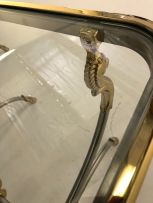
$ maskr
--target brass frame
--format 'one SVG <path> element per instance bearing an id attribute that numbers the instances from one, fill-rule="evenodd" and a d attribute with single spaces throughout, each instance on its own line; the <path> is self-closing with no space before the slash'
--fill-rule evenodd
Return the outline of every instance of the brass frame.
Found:
<path id="1" fill-rule="evenodd" d="M 124 202 L 129 203 L 134 203 L 137 196 L 153 153 L 153 132 L 152 134 L 153 127 L 152 108 L 153 86 L 153 22 L 139 17 L 121 14 L 113 14 L 105 12 L 82 10 L 77 10 L 59 7 L 44 5 L 38 5 L 26 3 L 0 1 L 0 20 L 31 26 L 44 29 L 78 36 L 81 28 L 88 25 L 99 30 L 100 32 L 104 32 L 104 42 L 110 43 L 127 47 L 137 52 L 145 59 L 149 66 L 150 70 L 150 77 L 133 115 L 127 128 L 121 143 L 114 157 L 107 173 L 103 181 L 95 198 L 94 203 L 102 203 L 106 202 L 111 203 L 120 203 Z M 100 121 L 107 117 L 107 114 L 100 114 L 95 134 L 95 136 L 99 135 L 103 131 L 103 127 L 100 125 Z M 127 174 L 130 176 L 129 181 L 121 192 L 118 190 Z M 95 147 L 100 141 L 98 138 L 98 141 L 94 143 Z M 88 160 L 93 157 L 88 156 Z M 74 202 L 73 201 L 67 201 L 67 203 Z M 90 152 L 93 149 L 89 149 Z"/>

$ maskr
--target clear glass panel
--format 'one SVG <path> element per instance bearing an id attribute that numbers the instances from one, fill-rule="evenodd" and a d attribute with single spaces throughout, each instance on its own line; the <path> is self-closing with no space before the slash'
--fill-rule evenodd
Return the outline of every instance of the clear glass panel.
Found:
<path id="1" fill-rule="evenodd" d="M 21 102 L 10 104 L 1 110 L 0 126 L 0 157 L 1 161 L 0 168 L 0 175 L 8 192 L 8 198 L 11 202 L 20 203 L 45 203 L 54 202 L 63 203 L 66 199 L 71 189 L 81 167 L 91 141 L 98 118 L 101 96 L 92 97 L 89 89 L 85 86 L 84 79 L 84 69 L 86 58 L 86 52 L 80 43 L 80 39 L 76 37 L 18 25 L 4 22 L 0 22 L 1 30 L 0 43 L 10 48 L 10 51 L 0 56 L 0 99 L 4 100 L 21 94 L 35 96 L 38 100 L 37 104 L 31 105 Z M 121 140 L 125 130 L 142 93 L 149 77 L 149 71 L 146 62 L 138 54 L 131 50 L 123 47 L 102 43 L 100 49 L 109 59 L 110 63 L 106 75 L 110 77 L 114 82 L 115 92 L 113 108 L 110 113 L 102 144 L 104 144 L 109 137 L 116 136 Z M 107 154 L 88 186 L 82 198 L 81 202 L 91 202 L 107 170 L 116 149 L 112 148 Z"/>

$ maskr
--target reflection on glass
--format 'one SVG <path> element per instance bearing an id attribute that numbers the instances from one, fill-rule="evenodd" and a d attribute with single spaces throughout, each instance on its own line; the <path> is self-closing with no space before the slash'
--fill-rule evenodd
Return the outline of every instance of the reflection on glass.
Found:
<path id="1" fill-rule="evenodd" d="M 1 61 L 5 58 L 11 54 L 16 50 L 14 49 L 13 49 L 9 51 L 5 53 L 4 52 L 1 56 L 0 54 L 0 61 Z"/>
<path id="2" fill-rule="evenodd" d="M 130 182 L 131 182 L 131 180 L 133 177 L 133 175 L 135 171 L 136 167 L 131 165 L 127 165 L 126 167 L 120 176 L 117 182 L 117 183 L 116 187 L 113 192 L 113 196 L 118 197 L 123 197 L 126 192 Z"/>

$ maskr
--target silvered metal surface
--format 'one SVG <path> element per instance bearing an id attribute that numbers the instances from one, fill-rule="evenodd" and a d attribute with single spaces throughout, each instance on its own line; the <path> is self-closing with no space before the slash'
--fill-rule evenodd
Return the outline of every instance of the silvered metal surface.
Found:
<path id="1" fill-rule="evenodd" d="M 66 203 L 77 203 L 76 198 L 76 197 L 80 197 L 81 194 L 84 187 L 84 183 L 85 183 L 90 174 L 91 168 L 93 164 L 97 154 L 104 132 L 107 121 L 109 114 L 110 110 L 109 107 L 106 111 L 102 110 L 100 110 L 100 112 L 96 128 L 87 154 L 83 164 L 80 171 L 74 184 L 66 201 Z"/>
<path id="2" fill-rule="evenodd" d="M 107 142 L 100 148 L 96 155 L 94 160 L 92 164 L 88 175 L 84 181 L 82 185 L 79 189 L 79 193 L 75 197 L 73 201 L 74 202 L 79 202 L 80 199 L 83 193 L 92 177 L 94 173 L 104 157 L 111 147 L 118 145 L 119 141 L 117 137 L 112 137 L 110 138 L 109 138 Z"/>
<path id="3" fill-rule="evenodd" d="M 64 8 L 53 7 L 22 3 L 16 3 L 1 1 L 0 4 L 0 19 L 6 21 L 13 22 L 26 25 L 68 34 L 79 36 L 80 29 L 83 27 L 90 26 L 104 32 L 104 42 L 124 46 L 134 50 L 140 54 L 145 59 L 149 66 L 151 75 L 133 115 L 127 128 L 121 143 L 116 153 L 109 169 L 96 197 L 95 202 L 134 202 L 139 190 L 142 181 L 149 164 L 149 162 L 152 156 L 152 118 L 148 114 L 153 95 L 153 24 L 151 21 L 138 17 L 119 14 L 114 14 L 103 12 L 80 10 L 76 10 Z M 126 177 L 126 174 L 130 174 L 130 182 L 122 189 L 125 189 L 122 196 L 115 192 L 114 191 L 118 183 L 122 177 Z M 100 134 L 103 130 L 102 125 L 103 115 L 101 115 L 95 134 Z M 89 166 L 94 157 L 88 156 L 86 159 Z M 94 148 L 90 148 L 88 154 L 89 156 Z M 95 147 L 98 145 L 95 141 Z M 82 176 L 80 176 L 80 180 L 82 180 Z M 141 142 L 141 149 L 139 146 Z M 132 156 L 134 152 L 135 156 Z"/>

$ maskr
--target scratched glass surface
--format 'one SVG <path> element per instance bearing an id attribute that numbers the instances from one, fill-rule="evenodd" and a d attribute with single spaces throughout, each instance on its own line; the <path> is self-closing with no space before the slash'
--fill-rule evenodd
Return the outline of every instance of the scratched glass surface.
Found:
<path id="1" fill-rule="evenodd" d="M 0 22 L 1 31 L 0 36 L 0 43 L 8 47 L 11 51 L 4 53 L 0 51 L 0 101 L 23 94 L 33 96 L 38 99 L 37 103 L 32 105 L 22 102 L 11 103 L 0 110 L 0 176 L 8 193 L 8 198 L 11 202 L 20 203 L 63 203 L 67 197 L 77 176 L 86 154 L 95 129 L 98 116 L 101 96 L 92 97 L 90 91 L 86 86 L 84 82 L 84 69 L 86 58 L 86 52 L 82 46 L 78 37 L 71 36 L 4 22 Z M 115 93 L 113 107 L 110 113 L 102 144 L 104 144 L 109 137 L 115 136 L 121 139 L 136 106 L 144 88 L 149 76 L 146 62 L 138 54 L 131 50 L 126 48 L 104 43 L 102 43 L 99 50 L 103 52 L 109 59 L 109 66 L 105 74 L 112 79 L 115 87 Z M 116 148 L 114 148 L 109 151 L 97 170 L 84 193 L 80 202 L 91 202 L 107 170 L 111 160 L 114 155 Z"/>

